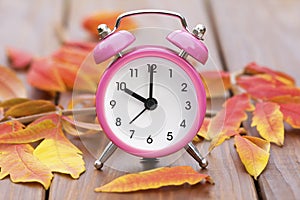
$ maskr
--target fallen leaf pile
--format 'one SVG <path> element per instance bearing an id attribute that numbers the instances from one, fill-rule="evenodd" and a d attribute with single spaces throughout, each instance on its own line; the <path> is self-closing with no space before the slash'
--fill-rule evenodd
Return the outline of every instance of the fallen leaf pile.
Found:
<path id="1" fill-rule="evenodd" d="M 294 79 L 288 75 L 254 63 L 250 63 L 245 67 L 244 72 L 236 77 L 237 86 L 241 89 L 238 90 L 239 94 L 236 94 L 225 102 L 222 109 L 213 118 L 204 120 L 204 126 L 201 128 L 194 141 L 198 141 L 199 136 L 211 141 L 209 151 L 222 144 L 227 139 L 234 138 L 236 149 L 241 160 L 249 174 L 256 179 L 260 175 L 267 165 L 270 154 L 270 142 L 280 146 L 284 145 L 284 122 L 286 122 L 294 128 L 300 128 L 300 89 L 296 87 Z M 241 124 L 248 119 L 249 115 L 252 121 L 251 126 L 256 128 L 261 138 L 250 136 L 242 136 L 248 133 L 244 128 L 241 128 Z"/>

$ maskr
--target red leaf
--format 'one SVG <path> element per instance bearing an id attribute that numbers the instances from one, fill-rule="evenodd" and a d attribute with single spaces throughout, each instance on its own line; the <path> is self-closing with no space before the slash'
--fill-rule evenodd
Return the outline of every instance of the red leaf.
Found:
<path id="1" fill-rule="evenodd" d="M 26 52 L 25 51 L 10 47 L 7 47 L 6 50 L 7 55 L 10 62 L 11 62 L 11 66 L 16 69 L 23 69 L 27 68 L 30 64 L 33 58 L 33 57 L 30 53 Z"/>
<path id="2" fill-rule="evenodd" d="M 280 110 L 282 113 L 285 121 L 289 124 L 294 128 L 300 128 L 300 104 L 294 103 L 289 103 L 285 104 L 280 104 Z"/>
<path id="3" fill-rule="evenodd" d="M 27 78 L 29 83 L 33 86 L 39 89 L 49 91 L 58 91 L 62 92 L 67 90 L 64 83 L 55 65 L 55 61 L 54 63 L 53 60 L 47 58 L 44 58 L 40 59 L 34 60 L 28 73 L 28 74 Z"/>
<path id="4" fill-rule="evenodd" d="M 247 119 L 247 115 L 244 111 L 250 111 L 254 109 L 254 106 L 250 103 L 250 99 L 248 95 L 246 94 L 242 94 L 233 97 L 229 99 L 225 102 L 224 107 L 211 121 L 208 127 L 208 135 L 211 139 L 218 138 L 225 138 L 224 140 L 238 132 L 241 122 Z M 214 143 L 221 144 L 220 142 L 216 142 Z"/>
<path id="5" fill-rule="evenodd" d="M 78 67 L 76 68 L 78 69 L 87 56 L 90 52 L 90 51 L 85 49 L 77 48 L 73 46 L 64 46 L 62 47 L 52 54 L 52 58 L 55 60 L 62 61 L 60 62 L 65 62 L 68 64 L 73 64 Z"/>
<path id="6" fill-rule="evenodd" d="M 250 63 L 245 67 L 245 73 L 248 74 L 253 74 L 251 75 L 260 74 L 268 74 L 274 77 L 274 79 L 276 79 L 286 85 L 293 86 L 295 85 L 295 80 L 290 76 L 289 75 L 282 72 L 276 71 L 271 69 L 267 67 L 261 66 L 257 64 L 254 62 Z"/>

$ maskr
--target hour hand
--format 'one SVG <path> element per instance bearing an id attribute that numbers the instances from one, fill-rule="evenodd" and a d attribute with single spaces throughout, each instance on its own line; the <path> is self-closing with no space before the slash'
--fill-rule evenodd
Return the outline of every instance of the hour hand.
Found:
<path id="1" fill-rule="evenodd" d="M 138 100 L 144 103 L 146 102 L 146 98 L 143 97 L 138 94 L 127 88 L 125 88 L 124 91 L 125 92 Z"/>

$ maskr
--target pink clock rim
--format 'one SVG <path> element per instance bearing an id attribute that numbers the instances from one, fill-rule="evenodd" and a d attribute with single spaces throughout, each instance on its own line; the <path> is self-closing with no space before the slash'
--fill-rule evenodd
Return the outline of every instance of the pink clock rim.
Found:
<path id="1" fill-rule="evenodd" d="M 190 63 L 180 57 L 172 51 L 163 47 L 155 46 L 142 46 L 122 56 L 122 58 L 115 61 L 105 72 L 100 80 L 96 94 L 96 108 L 97 116 L 103 130 L 108 138 L 116 145 L 123 150 L 131 154 L 138 156 L 150 158 L 155 158 L 165 156 L 176 152 L 192 141 L 192 140 L 199 130 L 203 122 L 205 116 L 206 108 L 206 97 L 205 90 L 200 77 Z M 142 150 L 131 146 L 125 143 L 118 138 L 113 132 L 110 128 L 107 122 L 105 115 L 105 107 L 104 103 L 105 101 L 104 97 L 109 81 L 115 72 L 120 69 L 124 65 L 132 60 L 147 56 L 151 56 L 160 57 L 169 60 L 173 62 L 179 66 L 188 74 L 192 81 L 195 87 L 197 95 L 197 99 L 199 103 L 197 114 L 195 122 L 190 130 L 186 135 L 184 139 L 172 145 L 163 149 L 154 151 L 150 150 Z"/>

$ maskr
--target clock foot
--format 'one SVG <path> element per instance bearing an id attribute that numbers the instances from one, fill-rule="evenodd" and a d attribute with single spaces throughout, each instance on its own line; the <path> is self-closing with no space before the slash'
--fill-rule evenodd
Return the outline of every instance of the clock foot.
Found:
<path id="1" fill-rule="evenodd" d="M 200 167 L 204 169 L 205 168 L 208 166 L 208 163 L 206 159 L 202 156 L 198 150 L 191 141 L 190 143 L 188 143 L 185 147 L 186 151 L 199 163 Z"/>
<path id="2" fill-rule="evenodd" d="M 101 155 L 98 160 L 95 161 L 94 165 L 96 169 L 101 170 L 104 164 L 108 159 L 114 152 L 117 148 L 117 146 L 111 142 L 109 142 L 109 143 L 106 147 Z"/>

